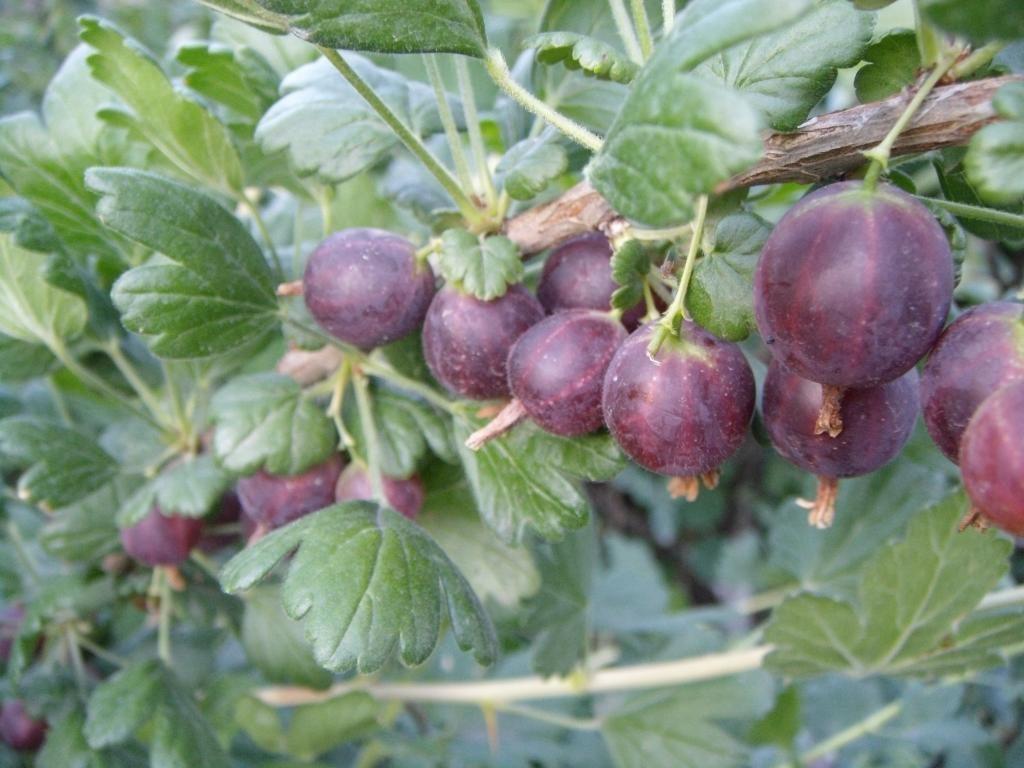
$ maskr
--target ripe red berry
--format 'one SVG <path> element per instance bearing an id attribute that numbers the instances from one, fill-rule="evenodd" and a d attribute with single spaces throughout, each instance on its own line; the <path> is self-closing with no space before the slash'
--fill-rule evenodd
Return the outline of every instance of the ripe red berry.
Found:
<path id="1" fill-rule="evenodd" d="M 262 470 L 238 481 L 236 489 L 244 514 L 265 530 L 281 527 L 305 515 L 331 505 L 334 500 L 335 485 L 342 469 L 343 463 L 339 454 L 332 454 L 330 458 L 303 473 L 295 475 L 274 475 Z"/>
<path id="2" fill-rule="evenodd" d="M 961 438 L 971 418 L 984 399 L 1006 384 L 1024 379 L 1024 305 L 1006 301 L 1001 301 L 978 306 L 964 313 L 945 330 L 931 353 L 921 379 L 921 395 L 925 423 L 935 443 L 950 460 L 957 462 Z"/>
<path id="3" fill-rule="evenodd" d="M 575 237 L 566 241 L 553 250 L 547 259 L 537 289 L 537 298 L 549 313 L 570 309 L 611 310 L 611 296 L 619 287 L 612 277 L 611 263 L 612 249 L 608 240 L 602 233 L 594 232 Z M 623 313 L 622 324 L 629 329 L 635 329 L 644 313 L 644 306 L 642 302 Z"/>
<path id="4" fill-rule="evenodd" d="M 41 747 L 46 737 L 47 725 L 46 720 L 33 718 L 26 710 L 22 701 L 15 699 L 7 699 L 0 707 L 0 740 L 12 748 L 19 751 L 34 751 Z"/>
<path id="5" fill-rule="evenodd" d="M 451 392 L 473 399 L 508 397 L 507 362 L 509 350 L 521 334 L 544 317 L 543 307 L 522 285 L 513 285 L 498 299 L 483 301 L 447 286 L 437 293 L 428 310 L 423 330 L 423 347 L 426 361 L 435 378 Z"/>
<path id="6" fill-rule="evenodd" d="M 342 230 L 331 235 L 312 252 L 307 263 L 303 280 L 303 294 L 307 307 L 317 323 L 337 338 L 364 349 L 369 349 L 400 339 L 419 328 L 435 291 L 435 279 L 429 265 L 416 259 L 414 246 L 402 237 L 377 229 L 362 228 Z"/>
<path id="7" fill-rule="evenodd" d="M 812 510 L 811 522 L 818 527 L 827 527 L 832 519 L 836 479 L 864 475 L 881 467 L 897 455 L 908 440 L 916 420 L 919 402 L 917 372 L 913 369 L 896 380 L 874 387 L 846 390 L 840 403 L 844 427 L 840 435 L 816 434 L 815 426 L 823 395 L 822 386 L 787 370 L 777 361 L 772 360 L 765 379 L 762 398 L 762 408 L 765 427 L 775 448 L 784 458 L 821 479 L 823 496 Z"/>
<path id="8" fill-rule="evenodd" d="M 790 370 L 806 379 L 839 387 L 866 387 L 893 380 L 912 368 L 935 342 L 948 313 L 953 289 L 953 263 L 946 235 L 926 207 L 912 197 L 888 184 L 869 192 L 861 182 L 846 182 L 821 188 L 796 204 L 780 221 L 764 246 L 755 275 L 754 306 L 759 331 L 775 357 Z"/>
<path id="9" fill-rule="evenodd" d="M 213 529 L 234 524 L 241 526 L 242 514 L 241 504 L 237 494 L 234 490 L 229 490 L 222 496 L 217 511 L 203 519 L 203 533 L 196 547 L 206 553 L 213 553 L 238 541 L 238 533 L 233 534 L 213 531 Z"/>
<path id="10" fill-rule="evenodd" d="M 621 324 L 607 312 L 578 309 L 560 312 L 545 319 L 528 330 L 513 344 L 508 361 L 509 383 L 512 393 L 520 402 L 531 419 L 542 428 L 555 434 L 571 437 L 586 434 L 601 428 L 604 422 L 601 402 L 604 375 L 615 352 L 626 338 L 626 333 Z"/>
<path id="11" fill-rule="evenodd" d="M 120 537 L 126 553 L 138 562 L 151 567 L 162 566 L 176 566 L 184 562 L 201 537 L 202 527 L 202 519 L 163 513 L 159 507 L 154 506 L 150 512 L 136 524 L 120 531 Z"/>
<path id="12" fill-rule="evenodd" d="M 718 339 L 692 322 L 683 321 L 678 338 L 671 336 L 665 340 L 654 359 L 647 355 L 654 325 L 650 324 L 635 331 L 619 348 L 608 367 L 603 387 L 603 410 L 606 423 L 619 445 L 634 461 L 649 470 L 669 476 L 692 477 L 710 473 L 735 452 L 743 440 L 754 408 L 755 396 L 754 378 L 745 357 L 735 344 Z"/>
<path id="13" fill-rule="evenodd" d="M 1000 528 L 1016 536 L 1024 536 L 1024 441 L 1020 438 L 1024 431 L 1024 380 L 1006 385 L 986 399 L 977 410 L 963 433 L 960 452 L 960 464 L 965 487 L 973 505 L 983 516 Z"/>
<path id="14" fill-rule="evenodd" d="M 406 479 L 383 476 L 384 495 L 391 507 L 410 519 L 417 519 L 424 500 L 424 490 L 421 480 L 416 474 Z M 339 476 L 335 489 L 335 499 L 339 502 L 357 500 L 372 500 L 374 496 L 372 485 L 368 471 L 358 464 L 350 464 Z"/>

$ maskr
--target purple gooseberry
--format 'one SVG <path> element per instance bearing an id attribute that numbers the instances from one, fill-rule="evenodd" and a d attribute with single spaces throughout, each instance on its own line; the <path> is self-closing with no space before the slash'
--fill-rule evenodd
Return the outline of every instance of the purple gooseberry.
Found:
<path id="1" fill-rule="evenodd" d="M 19 751 L 34 751 L 41 747 L 45 739 L 48 725 L 44 719 L 35 719 L 29 714 L 21 700 L 15 699 L 7 699 L 0 707 L 0 740 L 12 748 Z"/>
<path id="2" fill-rule="evenodd" d="M 1006 300 L 978 306 L 965 312 L 944 331 L 930 355 L 921 377 L 921 396 L 925 424 L 935 443 L 950 460 L 957 463 L 961 438 L 971 418 L 983 400 L 1007 383 L 1024 380 L 1024 305 Z"/>
<path id="3" fill-rule="evenodd" d="M 913 429 L 919 405 L 917 372 L 912 369 L 896 380 L 872 387 L 845 389 L 841 401 L 843 431 L 834 437 L 816 432 L 815 426 L 823 397 L 823 386 L 803 378 L 788 370 L 777 360 L 772 360 L 763 387 L 762 408 L 765 427 L 776 450 L 788 461 L 819 477 L 819 496 L 811 508 L 810 523 L 820 528 L 828 527 L 833 520 L 837 479 L 864 475 L 881 467 L 897 455 L 906 443 Z"/>
<path id="4" fill-rule="evenodd" d="M 385 497 L 393 508 L 409 519 L 417 519 L 424 500 L 424 490 L 422 482 L 416 474 L 406 479 L 382 476 Z M 364 467 L 351 463 L 339 476 L 335 489 L 335 499 L 339 502 L 357 500 L 373 500 L 374 496 L 372 485 L 368 471 Z"/>
<path id="5" fill-rule="evenodd" d="M 693 499 L 695 492 L 694 478 L 701 477 L 712 486 L 719 466 L 735 452 L 744 439 L 755 404 L 755 382 L 748 363 L 737 345 L 719 339 L 690 321 L 683 320 L 677 336 L 669 334 L 652 360 L 647 350 L 656 324 L 648 324 L 635 331 L 619 348 L 608 367 L 603 386 L 603 409 L 605 421 L 615 439 L 629 457 L 650 471 L 678 478 L 679 493 Z"/>
<path id="6" fill-rule="evenodd" d="M 1024 431 L 1024 381 L 1016 381 L 1006 385 L 990 396 L 980 405 L 963 433 L 960 450 L 960 465 L 966 490 L 975 510 L 998 527 L 1015 536 L 1024 536 L 1024 441 L 1020 438 Z"/>
<path id="7" fill-rule="evenodd" d="M 334 500 L 335 485 L 343 467 L 341 456 L 335 452 L 325 461 L 300 474 L 292 475 L 274 475 L 262 470 L 237 482 L 236 489 L 244 514 L 257 524 L 259 530 L 266 531 L 283 526 L 305 515 L 331 505 Z"/>
<path id="8" fill-rule="evenodd" d="M 429 264 L 417 260 L 414 246 L 402 237 L 378 229 L 358 228 L 333 233 L 318 246 L 309 257 L 303 279 L 303 294 L 307 307 L 318 324 L 337 338 L 363 349 L 369 349 L 398 340 L 419 328 L 435 291 L 435 279 Z"/>
<path id="9" fill-rule="evenodd" d="M 148 514 L 135 524 L 120 531 L 121 542 L 127 554 L 140 563 L 150 567 L 165 566 L 177 566 L 184 562 L 201 537 L 202 529 L 202 519 L 164 513 L 159 507 L 154 505 Z"/>
<path id="10" fill-rule="evenodd" d="M 913 197 L 885 183 L 870 191 L 859 181 L 831 184 L 804 197 L 781 219 L 764 246 L 755 274 L 754 306 L 758 329 L 778 361 L 803 378 L 838 388 L 874 386 L 900 377 L 925 355 L 939 335 L 952 301 L 953 263 L 947 237 L 927 208 Z"/>
<path id="11" fill-rule="evenodd" d="M 507 360 L 510 349 L 519 336 L 544 317 L 543 307 L 522 285 L 511 285 L 503 296 L 490 301 L 484 301 L 447 286 L 437 293 L 428 310 L 423 330 L 423 347 L 426 361 L 435 378 L 452 393 L 474 399 L 508 398 Z"/>
<path id="12" fill-rule="evenodd" d="M 529 417 L 546 431 L 568 437 L 586 434 L 602 427 L 604 422 L 601 401 L 604 375 L 613 356 L 627 336 L 621 324 L 606 311 L 576 309 L 563 311 L 549 317 L 527 330 L 513 345 L 508 357 L 508 373 L 511 392 L 519 400 Z"/>

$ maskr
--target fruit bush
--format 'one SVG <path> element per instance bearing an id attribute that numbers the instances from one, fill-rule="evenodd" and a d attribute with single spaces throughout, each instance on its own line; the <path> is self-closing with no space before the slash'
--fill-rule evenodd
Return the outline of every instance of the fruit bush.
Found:
<path id="1" fill-rule="evenodd" d="M 0 765 L 85 766 L 702 766 L 986 766 L 1023 766 L 1024 557 L 1014 547 L 1024 528 L 1024 8 L 1017 0 L 352 0 L 219 0 L 166 4 L 49 0 L 0 10 L 0 465 L 4 485 L 0 577 Z"/>

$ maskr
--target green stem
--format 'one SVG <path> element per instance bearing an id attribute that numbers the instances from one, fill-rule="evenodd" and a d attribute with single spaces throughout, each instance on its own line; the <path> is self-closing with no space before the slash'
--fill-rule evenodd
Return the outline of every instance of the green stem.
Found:
<path id="1" fill-rule="evenodd" d="M 609 0 L 609 6 L 619 35 L 627 54 L 631 60 L 638 64 L 643 64 L 644 58 L 639 42 L 623 0 Z"/>
<path id="2" fill-rule="evenodd" d="M 268 229 L 263 219 L 258 206 L 243 193 L 241 196 L 240 201 L 249 212 L 269 250 L 278 276 L 282 280 L 284 280 L 285 274 L 281 260 Z"/>
<path id="3" fill-rule="evenodd" d="M 438 181 L 453 199 L 460 211 L 467 220 L 475 222 L 480 219 L 480 211 L 462 189 L 457 180 L 429 150 L 416 134 L 408 127 L 358 74 L 337 51 L 321 46 L 317 46 L 320 51 L 388 126 L 392 129 L 406 147 Z"/>
<path id="4" fill-rule="evenodd" d="M 165 385 L 179 433 L 186 449 L 190 452 L 194 451 L 196 442 L 192 424 L 184 410 L 179 389 L 170 364 L 165 361 L 160 361 L 164 373 Z"/>
<path id="5" fill-rule="evenodd" d="M 158 567 L 153 576 L 158 581 L 157 588 L 159 603 L 157 648 L 158 656 L 165 666 L 171 668 L 173 664 L 170 635 L 172 616 L 172 592 L 170 580 L 162 567 Z"/>
<path id="6" fill-rule="evenodd" d="M 115 338 L 102 347 L 104 351 L 151 413 L 158 419 L 163 410 L 163 405 L 156 394 L 139 375 L 134 366 L 121 351 L 120 344 Z"/>
<path id="7" fill-rule="evenodd" d="M 385 495 L 380 463 L 379 441 L 369 391 L 368 378 L 361 372 L 356 372 L 353 378 L 353 382 L 363 435 L 365 442 L 365 457 L 368 462 L 371 485 L 375 499 L 382 504 L 387 505 L 388 503 Z"/>
<path id="8" fill-rule="evenodd" d="M 946 73 L 955 61 L 955 57 L 950 56 L 937 64 L 881 143 L 863 154 L 872 161 L 864 179 L 864 187 L 869 191 L 874 189 L 883 170 L 887 169 L 892 149 L 899 135 L 911 121 L 919 108 L 936 84 Z"/>
<path id="9" fill-rule="evenodd" d="M 423 59 L 428 76 L 433 87 L 440 117 L 450 149 L 458 178 L 464 190 L 473 190 L 473 185 L 468 163 L 447 95 L 435 54 L 424 54 Z"/>
<path id="10" fill-rule="evenodd" d="M 970 76 L 991 62 L 1005 47 L 1007 43 L 999 42 L 993 42 L 975 50 L 971 54 L 954 64 L 949 71 L 950 75 L 953 79 L 959 79 Z"/>
<path id="11" fill-rule="evenodd" d="M 663 32 L 666 37 L 673 29 L 676 12 L 676 5 L 675 0 L 662 0 Z"/>
<path id="12" fill-rule="evenodd" d="M 351 374 L 351 364 L 346 356 L 333 378 L 332 387 L 332 395 L 326 412 L 331 417 L 344 448 L 351 452 L 357 443 L 345 426 L 341 416 L 345 390 Z"/>
<path id="13" fill-rule="evenodd" d="M 650 57 L 653 50 L 653 41 L 651 33 L 650 24 L 645 5 L 645 0 L 630 0 L 632 15 L 639 40 L 642 56 L 645 61 Z"/>
<path id="14" fill-rule="evenodd" d="M 88 638 L 80 634 L 76 634 L 76 639 L 79 646 L 98 658 L 99 658 L 116 667 L 121 667 L 125 666 L 127 662 L 119 656 L 110 652 Z"/>
<path id="15" fill-rule="evenodd" d="M 333 232 L 333 211 L 332 206 L 335 192 L 333 187 L 324 185 L 320 187 L 320 193 L 315 195 L 320 209 L 322 224 L 322 236 L 325 238 Z"/>
<path id="16" fill-rule="evenodd" d="M 599 731 L 602 725 L 602 720 L 594 718 L 590 719 L 582 719 L 551 712 L 539 708 L 523 705 L 496 702 L 492 704 L 496 711 L 528 718 L 534 720 L 551 724 L 566 729 L 580 731 Z"/>
<path id="17" fill-rule="evenodd" d="M 914 0 L 914 9 L 916 36 L 922 67 L 930 67 L 939 61 L 942 48 L 942 42 L 939 33 L 925 18 L 921 12 L 918 0 Z"/>
<path id="18" fill-rule="evenodd" d="M 861 738 L 865 736 L 876 732 L 901 712 L 903 703 L 897 700 L 874 712 L 860 721 L 837 733 L 800 754 L 801 763 L 808 764 L 835 752 Z"/>
<path id="19" fill-rule="evenodd" d="M 643 241 L 669 241 L 678 239 L 692 231 L 693 225 L 692 221 L 680 226 L 658 229 L 639 228 L 631 226 L 628 228 L 625 237 Z"/>
<path id="20" fill-rule="evenodd" d="M 84 695 L 88 686 L 88 681 L 79 645 L 77 634 L 73 627 L 65 624 L 62 628 L 62 635 L 74 673 L 76 684 L 80 694 Z"/>
<path id="21" fill-rule="evenodd" d="M 456 71 L 466 124 L 477 173 L 483 181 L 485 196 L 489 209 L 493 209 L 497 200 L 497 195 L 487 160 L 486 151 L 481 130 L 474 92 L 467 63 L 465 57 L 459 56 L 455 58 Z"/>
<path id="22" fill-rule="evenodd" d="M 917 195 L 918 199 L 943 209 L 957 216 L 1018 228 L 1024 229 L 1024 215 L 1012 213 L 1007 211 L 960 203 L 937 198 Z"/>
<path id="23" fill-rule="evenodd" d="M 677 289 L 671 305 L 667 309 L 652 336 L 648 351 L 652 357 L 656 355 L 662 344 L 669 334 L 676 334 L 679 320 L 685 313 L 685 301 L 688 287 L 701 246 L 709 201 L 707 195 L 702 195 L 698 200 L 691 238 L 687 255 Z"/>
<path id="24" fill-rule="evenodd" d="M 65 399 L 62 394 L 53 376 L 51 375 L 46 377 L 46 383 L 55 408 L 63 423 L 70 428 L 73 424 L 73 420 Z"/>
<path id="25" fill-rule="evenodd" d="M 14 549 L 16 557 L 30 580 L 34 582 L 39 580 L 39 572 L 34 560 L 26 548 L 24 540 L 19 529 L 12 520 L 8 522 L 6 527 L 8 538 Z"/>
<path id="26" fill-rule="evenodd" d="M 593 152 L 598 152 L 602 144 L 601 138 L 551 107 L 517 83 L 512 75 L 502 54 L 498 49 L 492 48 L 488 53 L 485 63 L 488 72 L 499 87 L 523 108 L 546 121 L 568 137 Z"/>

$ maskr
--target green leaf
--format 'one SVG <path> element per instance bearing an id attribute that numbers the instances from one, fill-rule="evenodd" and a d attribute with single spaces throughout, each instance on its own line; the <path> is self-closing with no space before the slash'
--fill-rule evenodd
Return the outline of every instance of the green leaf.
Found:
<path id="1" fill-rule="evenodd" d="M 10 233 L 0 232 L 0 333 L 26 343 L 53 346 L 78 336 L 84 329 L 87 317 L 86 305 L 79 297 L 54 287 L 45 278 L 45 260 L 40 254 L 20 248 Z"/>
<path id="2" fill-rule="evenodd" d="M 59 507 L 77 501 L 103 486 L 115 476 L 118 470 L 116 462 L 91 439 L 76 431 L 32 416 L 14 416 L 0 421 L 0 453 L 7 455 L 18 466 L 25 468 L 18 481 L 18 494 L 23 498 L 54 507 Z"/>
<path id="3" fill-rule="evenodd" d="M 446 52 L 481 57 L 486 53 L 487 39 L 481 12 L 476 0 L 352 0 L 341 5 L 330 0 L 257 0 L 264 9 L 287 19 L 293 34 L 318 45 L 339 49 L 360 50 L 387 53 Z"/>
<path id="4" fill-rule="evenodd" d="M 567 153 L 561 145 L 542 137 L 525 139 L 512 146 L 504 155 L 495 170 L 496 179 L 511 198 L 518 200 L 529 200 L 542 192 L 568 169 L 569 162 Z"/>
<path id="5" fill-rule="evenodd" d="M 310 647 L 303 636 L 301 625 L 289 618 L 282 609 L 279 590 L 274 587 L 267 586 L 250 589 L 244 596 L 245 606 L 241 628 L 241 641 L 248 659 L 270 682 L 299 685 L 320 689 L 326 688 L 332 681 L 331 674 L 317 665 Z"/>
<path id="6" fill-rule="evenodd" d="M 368 693 L 356 691 L 319 703 L 297 707 L 293 714 L 286 740 L 288 752 L 300 758 L 311 759 L 349 741 L 365 737 L 380 727 L 377 719 L 382 707 Z"/>
<path id="7" fill-rule="evenodd" d="M 470 650 L 480 664 L 491 664 L 496 652 L 496 640 L 491 622 L 465 580 L 433 540 L 423 530 L 395 511 L 364 502 L 351 502 L 322 509 L 268 535 L 233 558 L 223 569 L 221 580 L 226 592 L 244 590 L 266 576 L 285 555 L 298 548 L 289 568 L 282 591 L 285 610 L 294 619 L 303 621 L 318 664 L 337 672 L 354 668 L 363 673 L 375 671 L 396 654 L 406 666 L 424 662 L 437 645 L 443 608 L 447 610 L 457 642 L 462 650 Z"/>
<path id="8" fill-rule="evenodd" d="M 787 131 L 795 128 L 806 119 L 812 109 L 832 88 L 839 69 L 858 63 L 871 38 L 874 25 L 874 15 L 857 11 L 847 0 L 823 0 L 809 13 L 778 30 L 722 52 L 707 61 L 696 71 L 722 82 L 744 95 L 765 117 L 768 124 L 775 130 Z"/>
<path id="9" fill-rule="evenodd" d="M 862 102 L 881 100 L 898 92 L 913 82 L 921 65 L 920 55 L 915 31 L 906 29 L 896 29 L 888 32 L 880 38 L 872 42 L 862 56 L 867 63 L 856 73 L 855 84 L 858 99 Z"/>
<path id="10" fill-rule="evenodd" d="M 562 31 L 558 32 L 545 32 L 526 38 L 522 47 L 536 49 L 537 62 L 548 65 L 561 63 L 567 68 L 601 80 L 609 80 L 625 84 L 631 82 L 640 68 L 615 48 L 603 41 L 573 32 Z"/>
<path id="11" fill-rule="evenodd" d="M 992 103 L 996 111 L 1003 119 L 983 128 L 972 137 L 964 163 L 968 176 L 982 198 L 994 203 L 1016 203 L 1024 196 L 1024 83 L 1014 82 L 1004 86 L 997 91 Z"/>
<path id="12" fill-rule="evenodd" d="M 298 474 L 327 459 L 336 446 L 337 436 L 333 423 L 313 400 L 304 395 L 299 384 L 291 378 L 275 373 L 259 373 L 237 377 L 215 394 L 211 402 L 211 417 L 216 426 L 213 448 L 218 460 L 228 469 L 241 474 L 249 474 L 261 468 L 273 474 L 293 475 Z"/>
<path id="13" fill-rule="evenodd" d="M 965 3 L 960 0 L 921 0 L 921 9 L 928 20 L 945 30 L 965 36 L 976 43 L 991 40 L 1011 40 L 1024 36 L 1024 7 L 1016 0 L 973 0 L 969 3 Z"/>
<path id="14" fill-rule="evenodd" d="M 255 0 L 199 0 L 200 3 L 233 18 L 249 24 L 258 29 L 271 34 L 286 34 L 289 29 L 287 19 L 265 9 Z"/>
<path id="15" fill-rule="evenodd" d="M 110 23 L 91 16 L 79 17 L 80 38 L 95 51 L 87 59 L 94 78 L 110 87 L 128 108 L 111 107 L 101 112 L 101 117 L 123 126 L 130 126 L 135 133 L 144 137 L 176 168 L 203 184 L 237 198 L 241 194 L 243 182 L 241 164 L 227 129 L 201 105 L 176 91 L 160 67 L 133 41 L 125 37 Z"/>
<path id="16" fill-rule="evenodd" d="M 993 207 L 984 201 L 975 186 L 968 177 L 967 172 L 962 161 L 966 150 L 960 149 L 943 153 L 942 161 L 937 160 L 933 163 L 943 195 L 948 200 L 976 207 Z M 1016 227 L 984 221 L 972 217 L 960 216 L 955 219 L 967 231 L 983 239 L 1011 243 L 1015 245 L 1020 244 L 1024 241 L 1024 227 Z M 1018 202 L 1001 208 L 1012 213 L 1024 214 L 1024 203 Z"/>
<path id="17" fill-rule="evenodd" d="M 0 379 L 9 383 L 25 381 L 47 374 L 55 368 L 56 362 L 51 352 L 44 346 L 24 341 L 0 334 Z"/>
<path id="18" fill-rule="evenodd" d="M 620 246 L 613 254 L 611 261 L 612 275 L 613 279 L 620 287 L 613 293 L 611 303 L 614 309 L 628 310 L 644 299 L 643 287 L 651 266 L 650 256 L 640 241 L 630 240 Z"/>
<path id="19" fill-rule="evenodd" d="M 255 124 L 277 98 L 279 79 L 275 71 L 260 54 L 248 48 L 235 49 L 218 43 L 192 42 L 179 48 L 175 59 L 188 69 L 183 79 L 186 85 L 195 92 L 230 109 L 236 116 L 249 124 Z"/>
<path id="20" fill-rule="evenodd" d="M 732 341 L 739 341 L 747 337 L 755 328 L 753 305 L 753 274 L 763 245 L 771 231 L 771 225 L 753 213 L 737 213 L 725 217 L 716 228 L 711 248 L 696 264 L 687 296 L 687 305 L 695 321 L 717 336 Z"/>
<path id="21" fill-rule="evenodd" d="M 148 723 L 152 723 L 152 739 L 150 745 L 150 764 L 156 768 L 228 768 L 230 763 L 189 692 L 183 689 L 172 673 L 158 661 L 152 660 L 128 666 L 95 688 L 89 700 L 84 733 L 90 746 L 98 748 L 124 742 L 138 729 Z"/>
<path id="22" fill-rule="evenodd" d="M 445 420 L 427 404 L 387 389 L 376 387 L 373 394 L 372 405 L 378 436 L 379 458 L 382 472 L 387 476 L 404 478 L 414 473 L 427 455 L 428 448 L 445 461 L 453 463 L 458 461 L 449 436 L 449 428 Z M 356 442 L 355 451 L 364 461 L 369 461 L 364 452 L 366 441 L 354 397 L 347 397 L 343 411 L 343 418 Z"/>
<path id="23" fill-rule="evenodd" d="M 763 715 L 772 705 L 772 685 L 770 677 L 762 672 L 751 672 L 740 675 L 686 685 L 633 697 L 620 709 L 603 720 L 602 733 L 616 766 L 620 768 L 676 768 L 681 765 L 708 768 L 732 768 L 750 764 L 748 751 L 744 744 L 720 726 L 727 722 L 748 721 Z"/>
<path id="24" fill-rule="evenodd" d="M 546 538 L 556 539 L 585 525 L 589 517 L 588 504 L 578 484 L 581 479 L 596 481 L 608 480 L 625 466 L 621 453 L 610 436 L 598 434 L 572 439 L 561 438 L 544 432 L 531 423 L 520 424 L 509 433 L 476 451 L 465 448 L 464 441 L 481 423 L 467 419 L 455 423 L 455 436 L 465 472 L 483 520 L 506 542 L 522 540 L 527 526 Z"/>
<path id="25" fill-rule="evenodd" d="M 856 603 L 807 594 L 790 597 L 777 608 L 765 633 L 765 640 L 776 648 L 765 661 L 771 668 L 788 675 L 807 675 L 839 670 L 861 675 L 874 673 L 907 674 L 926 657 L 958 647 L 961 641 L 953 624 L 967 614 L 1005 573 L 1012 545 L 993 531 L 960 535 L 956 526 L 967 506 L 961 492 L 914 517 L 903 540 L 880 549 L 862 568 Z"/>
<path id="26" fill-rule="evenodd" d="M 77 562 L 95 561 L 119 548 L 117 514 L 130 496 L 136 483 L 130 479 L 119 477 L 73 504 L 57 510 L 40 533 L 40 543 L 47 552 L 62 560 Z"/>
<path id="27" fill-rule="evenodd" d="M 298 173 L 314 174 L 324 182 L 342 182 L 370 169 L 399 145 L 398 139 L 391 129 L 326 59 L 320 59 L 291 72 L 281 83 L 281 98 L 263 116 L 256 129 L 256 138 L 266 153 L 286 150 Z M 434 92 L 430 86 L 381 67 L 358 55 L 348 54 L 345 60 L 405 124 L 420 136 L 430 135 L 442 129 Z M 453 110 L 461 115 L 461 107 L 453 101 Z"/>
<path id="28" fill-rule="evenodd" d="M 123 505 L 118 515 L 118 523 L 122 528 L 136 524 L 149 514 L 154 505 L 158 505 L 164 514 L 198 518 L 208 513 L 232 483 L 233 477 L 216 464 L 211 456 L 203 455 L 181 461 L 167 468 L 153 480 L 138 489 Z"/>
<path id="29" fill-rule="evenodd" d="M 165 358 L 195 358 L 220 354 L 262 339 L 278 323 L 274 280 L 259 248 L 241 222 L 206 194 L 152 173 L 120 168 L 92 168 L 85 177 L 89 187 L 102 195 L 97 205 L 98 215 L 108 227 L 168 257 L 174 264 L 151 264 L 125 272 L 113 287 L 113 300 L 123 314 L 122 323 L 131 330 L 150 337 L 152 351 Z"/>
<path id="30" fill-rule="evenodd" d="M 522 260 L 514 243 L 503 235 L 479 237 L 463 229 L 449 229 L 442 234 L 437 266 L 444 279 L 482 300 L 492 300 L 504 295 L 509 285 L 520 281 L 524 273 Z"/>
<path id="31" fill-rule="evenodd" d="M 514 608 L 522 600 L 536 593 L 540 586 L 540 576 L 529 549 L 525 547 L 514 547 L 504 544 L 476 516 L 474 499 L 464 476 L 459 468 L 437 464 L 425 476 L 426 490 L 424 507 L 416 520 L 434 539 L 456 566 L 466 577 L 474 591 L 482 601 L 492 600 L 503 607 Z"/>

